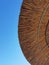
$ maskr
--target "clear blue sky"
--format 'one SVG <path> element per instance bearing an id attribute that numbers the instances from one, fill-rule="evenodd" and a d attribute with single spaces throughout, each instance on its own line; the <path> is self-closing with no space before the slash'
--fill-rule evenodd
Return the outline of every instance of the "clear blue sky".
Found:
<path id="1" fill-rule="evenodd" d="M 19 17 L 20 9 L 22 2 L 22 0 L 0 0 L 0 65 L 30 65 L 25 58 L 22 52 L 19 44 L 18 35 L 18 25 Z"/>

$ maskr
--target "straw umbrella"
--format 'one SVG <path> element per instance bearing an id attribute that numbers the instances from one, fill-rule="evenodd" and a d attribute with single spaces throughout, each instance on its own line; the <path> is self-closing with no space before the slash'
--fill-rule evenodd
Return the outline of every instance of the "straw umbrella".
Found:
<path id="1" fill-rule="evenodd" d="M 19 20 L 18 31 L 19 37 L 20 45 L 24 54 L 24 55 L 28 61 L 29 61 L 31 65 L 49 65 L 49 1 L 47 0 L 23 0 L 23 1 L 20 14 Z"/>

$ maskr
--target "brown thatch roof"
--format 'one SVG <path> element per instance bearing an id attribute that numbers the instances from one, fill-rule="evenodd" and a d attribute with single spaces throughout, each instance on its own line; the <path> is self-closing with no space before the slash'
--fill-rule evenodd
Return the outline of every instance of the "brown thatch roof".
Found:
<path id="1" fill-rule="evenodd" d="M 19 30 L 18 31 L 19 35 L 19 39 L 22 50 L 24 54 L 27 59 L 31 64 L 32 65 L 49 65 L 49 0 L 24 0 L 22 6 L 20 14 L 19 25 Z"/>

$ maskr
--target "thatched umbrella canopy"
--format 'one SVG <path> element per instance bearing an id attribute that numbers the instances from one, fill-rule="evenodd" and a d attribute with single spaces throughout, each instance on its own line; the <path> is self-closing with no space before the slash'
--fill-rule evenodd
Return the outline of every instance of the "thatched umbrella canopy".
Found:
<path id="1" fill-rule="evenodd" d="M 31 64 L 32 65 L 49 65 L 49 0 L 24 0 L 22 4 L 20 15 L 19 22 L 18 32 L 19 34 L 19 39 L 22 50 L 26 58 Z"/>

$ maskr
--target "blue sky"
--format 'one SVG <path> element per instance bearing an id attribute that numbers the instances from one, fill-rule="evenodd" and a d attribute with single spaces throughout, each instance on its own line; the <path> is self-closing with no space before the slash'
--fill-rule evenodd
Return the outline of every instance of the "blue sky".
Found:
<path id="1" fill-rule="evenodd" d="M 0 0 L 0 65 L 30 65 L 25 58 L 22 52 L 19 44 L 18 33 L 18 24 L 20 11 L 21 5 L 22 4 L 22 0 Z"/>

